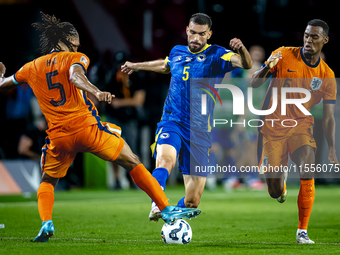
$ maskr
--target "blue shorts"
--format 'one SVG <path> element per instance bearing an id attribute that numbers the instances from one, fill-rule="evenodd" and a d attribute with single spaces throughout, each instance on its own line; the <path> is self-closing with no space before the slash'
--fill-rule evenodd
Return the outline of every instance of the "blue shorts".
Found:
<path id="1" fill-rule="evenodd" d="M 196 131 L 191 131 L 187 128 L 175 122 L 169 121 L 165 121 L 158 123 L 156 134 L 156 140 L 153 146 L 153 156 L 157 159 L 157 153 L 155 149 L 158 144 L 168 144 L 172 146 L 176 149 L 179 162 L 179 169 L 184 175 L 188 175 L 207 176 L 207 172 L 209 164 L 209 152 L 211 145 L 211 133 L 204 133 Z"/>

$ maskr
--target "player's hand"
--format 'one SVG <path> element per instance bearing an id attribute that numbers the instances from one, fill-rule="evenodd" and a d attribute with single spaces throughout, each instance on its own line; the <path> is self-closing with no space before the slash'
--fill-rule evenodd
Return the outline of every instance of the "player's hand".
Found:
<path id="1" fill-rule="evenodd" d="M 267 61 L 268 64 L 267 65 L 270 69 L 274 67 L 278 62 L 281 58 L 282 60 L 282 54 L 280 50 L 279 52 L 275 54 L 270 56 Z"/>
<path id="2" fill-rule="evenodd" d="M 133 71 L 138 71 L 135 67 L 134 63 L 132 63 L 128 61 L 126 61 L 124 65 L 121 66 L 121 71 L 124 73 L 129 75 L 133 73 Z"/>
<path id="3" fill-rule="evenodd" d="M 1 61 L 0 64 L 0 77 L 3 77 L 6 71 L 6 67 L 5 66 Z"/>
<path id="4" fill-rule="evenodd" d="M 232 50 L 236 51 L 240 50 L 243 46 L 244 48 L 244 46 L 241 40 L 237 38 L 233 38 L 230 42 L 230 44 L 229 44 Z"/>
<path id="5" fill-rule="evenodd" d="M 108 102 L 106 103 L 111 104 L 112 98 L 116 97 L 109 92 L 107 92 L 97 91 L 95 95 L 98 100 L 98 101 L 102 102 L 100 101 Z"/>

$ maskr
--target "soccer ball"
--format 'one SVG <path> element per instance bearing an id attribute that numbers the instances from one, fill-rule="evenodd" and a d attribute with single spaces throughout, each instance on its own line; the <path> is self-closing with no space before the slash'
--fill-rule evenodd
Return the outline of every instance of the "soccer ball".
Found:
<path id="1" fill-rule="evenodd" d="M 192 237 L 192 230 L 190 226 L 185 220 L 181 219 L 179 220 L 178 220 L 173 224 L 172 225 L 165 223 L 162 228 L 161 233 L 162 238 L 165 243 L 170 244 L 187 244 L 191 241 Z"/>

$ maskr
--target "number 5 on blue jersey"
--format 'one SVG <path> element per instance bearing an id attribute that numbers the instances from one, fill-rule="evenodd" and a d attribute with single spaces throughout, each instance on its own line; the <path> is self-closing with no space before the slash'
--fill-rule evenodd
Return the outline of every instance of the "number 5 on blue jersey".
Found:
<path id="1" fill-rule="evenodd" d="M 181 78 L 185 81 L 188 80 L 189 76 L 189 72 L 186 70 L 191 68 L 189 66 L 185 66 L 187 67 L 184 67 L 183 72 L 184 76 Z"/>

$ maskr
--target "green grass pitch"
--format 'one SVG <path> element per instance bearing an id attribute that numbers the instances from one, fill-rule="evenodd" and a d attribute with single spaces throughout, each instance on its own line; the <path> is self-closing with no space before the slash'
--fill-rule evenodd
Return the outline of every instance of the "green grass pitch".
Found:
<path id="1" fill-rule="evenodd" d="M 334 186 L 330 187 L 316 186 L 316 197 L 310 222 L 308 233 L 311 239 L 315 241 L 316 245 L 296 245 L 295 238 L 298 219 L 297 202 L 298 187 L 288 187 L 288 197 L 286 203 L 280 204 L 275 200 L 270 198 L 266 191 L 239 191 L 231 193 L 224 193 L 220 188 L 215 192 L 204 191 L 200 207 L 202 214 L 189 222 L 193 231 L 193 239 L 189 245 L 174 245 L 164 244 L 161 240 L 160 232 L 163 222 L 154 223 L 147 220 L 150 208 L 150 199 L 141 191 L 93 191 L 83 190 L 56 193 L 53 216 L 53 220 L 56 230 L 55 236 L 51 238 L 48 243 L 37 243 L 31 242 L 39 231 L 41 225 L 35 197 L 28 199 L 18 196 L 0 196 L 0 224 L 5 224 L 5 228 L 0 229 L 0 254 L 145 254 L 309 254 L 340 254 L 340 187 Z M 166 192 L 171 204 L 175 204 L 184 194 L 184 187 L 167 188 Z"/>

